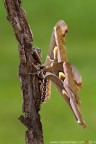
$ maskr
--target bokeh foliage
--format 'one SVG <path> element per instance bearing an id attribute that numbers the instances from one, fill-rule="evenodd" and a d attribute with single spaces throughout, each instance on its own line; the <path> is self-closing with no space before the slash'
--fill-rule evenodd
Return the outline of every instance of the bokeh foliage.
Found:
<path id="1" fill-rule="evenodd" d="M 90 1 L 84 0 L 49 0 L 48 1 L 42 0 L 41 1 L 35 0 L 25 1 L 27 0 L 23 0 L 23 6 L 26 12 L 29 23 L 33 33 L 34 42 L 34 46 L 41 48 L 42 52 L 42 62 L 44 62 L 48 49 L 51 34 L 53 27 L 58 20 L 63 19 L 67 24 L 69 28 L 69 33 L 67 34 L 67 38 L 66 42 L 67 52 L 70 62 L 76 66 L 81 74 L 83 79 L 83 87 L 80 93 L 82 112 L 88 126 L 85 130 L 77 124 L 71 112 L 66 104 L 54 86 L 52 86 L 52 90 L 51 99 L 45 104 L 41 106 L 41 119 L 43 126 L 45 144 L 49 144 L 52 141 L 70 141 L 68 140 L 77 141 L 96 140 L 96 63 L 95 65 L 96 59 L 96 1 L 94 0 Z M 26 129 L 17 119 L 20 114 L 22 114 L 21 107 L 22 97 L 19 84 L 18 76 L 17 74 L 19 61 L 18 54 L 18 45 L 16 40 L 12 29 L 9 23 L 6 18 L 6 11 L 4 7 L 3 1 L 0 1 L 0 144 L 21 144 L 25 143 L 24 138 L 24 133 Z"/>

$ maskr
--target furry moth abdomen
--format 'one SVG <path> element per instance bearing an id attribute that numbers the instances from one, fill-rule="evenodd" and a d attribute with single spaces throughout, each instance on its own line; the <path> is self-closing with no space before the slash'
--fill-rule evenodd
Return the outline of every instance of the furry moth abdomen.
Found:
<path id="1" fill-rule="evenodd" d="M 50 98 L 51 92 L 51 82 L 48 78 L 44 78 L 42 81 L 41 88 L 41 103 L 45 102 Z"/>

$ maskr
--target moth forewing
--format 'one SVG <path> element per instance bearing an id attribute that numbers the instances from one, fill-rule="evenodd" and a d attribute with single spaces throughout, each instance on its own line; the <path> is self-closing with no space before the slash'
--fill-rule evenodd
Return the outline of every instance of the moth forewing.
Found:
<path id="1" fill-rule="evenodd" d="M 75 73 L 72 72 L 72 65 L 68 62 L 64 62 L 63 64 L 64 72 L 66 76 L 66 85 L 68 85 L 75 95 L 79 95 L 78 94 L 80 88 L 77 84 L 76 81 L 77 83 L 77 79 L 75 79 L 76 77 L 75 78 Z"/>
<path id="2" fill-rule="evenodd" d="M 67 61 L 67 58 L 65 44 L 65 36 L 68 29 L 66 23 L 65 25 L 64 20 L 63 22 L 62 20 L 58 22 L 54 28 L 54 32 L 57 48 L 58 46 L 58 62 L 62 62 Z"/>
<path id="3" fill-rule="evenodd" d="M 82 87 L 82 78 L 78 71 L 75 67 L 76 66 L 71 65 L 72 71 L 74 77 L 74 81 L 75 81 L 78 87 Z"/>
<path id="4" fill-rule="evenodd" d="M 65 21 L 61 20 L 58 22 L 57 23 L 54 28 L 52 34 L 49 47 L 49 51 L 45 61 L 44 65 L 47 66 L 49 65 L 49 61 L 53 61 L 54 59 L 54 64 L 58 63 L 59 62 L 65 61 L 67 59 L 66 56 L 66 49 L 64 45 L 65 43 L 65 35 L 68 30 L 67 25 L 63 22 Z M 58 53 L 57 54 L 57 49 L 59 49 Z M 59 61 L 57 60 L 60 59 Z"/>
<path id="5" fill-rule="evenodd" d="M 80 104 L 78 102 L 80 101 L 77 101 L 76 97 L 72 91 L 66 84 L 67 83 L 64 83 L 64 87 L 66 91 L 70 98 L 70 106 L 78 123 L 81 124 L 85 129 L 86 125 L 83 119 L 80 108 Z"/>
<path id="6" fill-rule="evenodd" d="M 46 59 L 44 65 L 47 66 L 49 65 L 49 60 L 50 62 L 53 61 L 55 63 L 57 63 L 57 61 L 58 60 L 54 59 L 54 50 L 56 46 L 56 43 L 54 34 L 54 30 L 53 30 L 50 42 L 49 49 Z M 56 57 L 56 54 L 55 55 Z"/>

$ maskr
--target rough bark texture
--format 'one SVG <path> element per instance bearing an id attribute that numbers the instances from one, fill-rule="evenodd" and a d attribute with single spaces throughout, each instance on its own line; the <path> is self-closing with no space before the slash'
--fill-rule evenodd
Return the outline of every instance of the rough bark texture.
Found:
<path id="1" fill-rule="evenodd" d="M 40 120 L 40 116 L 38 112 L 39 112 L 40 108 L 40 100 L 41 96 L 40 95 L 40 91 L 38 77 L 38 75 L 34 74 L 38 72 L 37 66 L 39 69 L 40 63 L 40 59 L 39 55 L 38 50 L 34 49 L 33 50 L 32 43 L 33 40 L 31 31 L 27 22 L 25 13 L 21 6 L 21 0 L 6 0 L 4 1 L 7 12 L 7 17 L 12 26 L 13 27 L 16 38 L 18 40 L 19 46 L 19 55 L 20 59 L 19 72 L 19 76 L 21 87 L 23 98 L 23 105 L 22 110 L 24 114 L 25 115 L 20 116 L 19 119 L 28 129 L 25 134 L 26 144 L 43 144 L 43 140 L 42 127 Z"/>

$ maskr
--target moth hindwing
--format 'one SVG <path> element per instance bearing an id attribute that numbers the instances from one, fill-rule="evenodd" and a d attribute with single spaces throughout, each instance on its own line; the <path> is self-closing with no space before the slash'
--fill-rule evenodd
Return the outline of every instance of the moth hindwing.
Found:
<path id="1" fill-rule="evenodd" d="M 80 103 L 79 94 L 78 94 L 80 89 L 82 85 L 82 81 L 81 77 L 79 73 L 75 67 L 69 63 L 66 52 L 65 43 L 65 37 L 66 33 L 68 30 L 67 26 L 63 20 L 60 20 L 55 26 L 52 33 L 50 44 L 49 51 L 44 64 L 43 71 L 45 74 L 45 78 L 42 83 L 42 89 L 43 93 L 42 98 L 43 101 L 47 99 L 46 97 L 47 93 L 48 86 L 47 81 L 49 84 L 50 80 L 53 82 L 57 89 L 63 97 L 69 106 L 73 113 L 76 119 L 76 121 L 84 127 L 86 127 L 86 125 L 83 119 L 80 108 Z"/>

